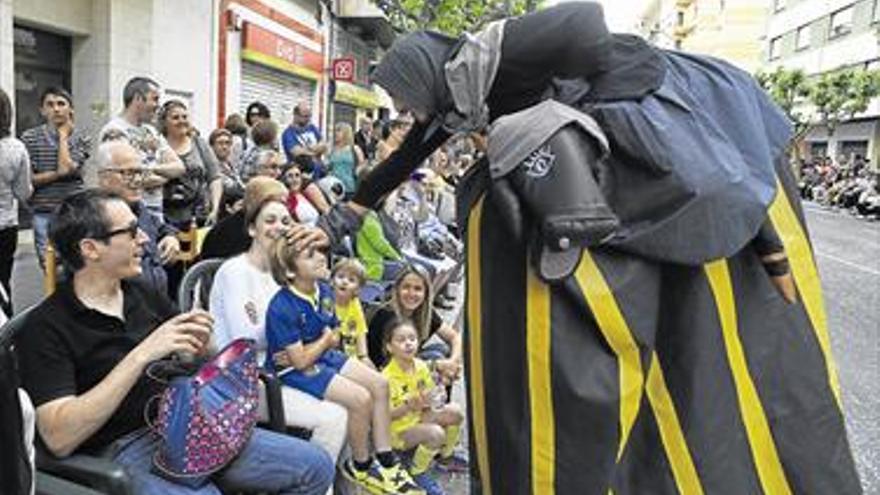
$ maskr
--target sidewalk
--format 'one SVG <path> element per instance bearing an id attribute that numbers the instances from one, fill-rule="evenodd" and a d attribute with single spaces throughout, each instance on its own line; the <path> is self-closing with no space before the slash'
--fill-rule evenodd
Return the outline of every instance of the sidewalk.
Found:
<path id="1" fill-rule="evenodd" d="M 18 245 L 15 256 L 11 284 L 13 295 L 13 307 L 16 314 L 30 306 L 39 302 L 43 297 L 43 275 L 38 263 L 33 242 L 33 230 L 19 230 Z"/>

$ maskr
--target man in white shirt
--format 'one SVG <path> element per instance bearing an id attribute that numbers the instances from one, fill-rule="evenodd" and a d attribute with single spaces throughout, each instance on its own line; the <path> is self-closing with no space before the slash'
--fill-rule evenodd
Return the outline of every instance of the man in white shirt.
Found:
<path id="1" fill-rule="evenodd" d="M 159 103 L 159 85 L 152 79 L 145 77 L 134 77 L 128 81 L 123 90 L 124 111 L 109 121 L 101 130 L 100 137 L 101 142 L 121 136 L 125 137 L 133 147 L 140 152 L 144 166 L 149 168 L 150 174 L 144 179 L 144 203 L 148 209 L 161 217 L 162 213 L 162 187 L 168 180 L 179 177 L 185 173 L 185 166 L 164 138 L 152 125 Z"/>

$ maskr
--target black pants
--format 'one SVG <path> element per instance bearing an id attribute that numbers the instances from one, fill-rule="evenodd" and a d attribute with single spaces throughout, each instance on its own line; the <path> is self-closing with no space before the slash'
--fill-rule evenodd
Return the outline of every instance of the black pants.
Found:
<path id="1" fill-rule="evenodd" d="M 18 233 L 17 225 L 0 230 L 0 281 L 7 296 L 8 300 L 0 301 L 0 306 L 7 315 L 11 316 L 12 312 L 12 295 L 10 282 L 11 278 L 15 252 L 17 247 Z"/>

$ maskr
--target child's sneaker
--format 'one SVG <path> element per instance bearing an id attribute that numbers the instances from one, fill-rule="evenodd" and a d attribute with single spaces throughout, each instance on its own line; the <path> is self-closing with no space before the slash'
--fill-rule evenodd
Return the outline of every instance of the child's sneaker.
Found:
<path id="1" fill-rule="evenodd" d="M 360 487 L 375 495 L 385 495 L 388 493 L 385 488 L 385 480 L 380 472 L 378 463 L 373 462 L 367 471 L 361 471 L 355 468 L 352 459 L 349 459 L 342 464 L 340 469 L 344 477 Z"/>
<path id="2" fill-rule="evenodd" d="M 383 487 L 389 494 L 412 495 L 425 495 L 425 491 L 416 484 L 406 470 L 398 463 L 390 467 L 386 468 L 377 463 L 376 464 L 383 481 Z"/>
<path id="3" fill-rule="evenodd" d="M 445 492 L 440 484 L 429 473 L 429 471 L 425 471 L 412 477 L 414 482 L 425 491 L 426 495 L 445 495 Z"/>
<path id="4" fill-rule="evenodd" d="M 467 473 L 469 470 L 469 460 L 467 454 L 457 450 L 447 457 L 442 457 L 438 456 L 435 461 L 435 467 L 438 471 L 452 473 Z"/>

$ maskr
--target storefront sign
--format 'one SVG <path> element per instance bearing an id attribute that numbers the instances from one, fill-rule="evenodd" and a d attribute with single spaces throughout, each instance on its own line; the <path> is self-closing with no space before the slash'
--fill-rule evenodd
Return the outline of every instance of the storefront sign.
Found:
<path id="1" fill-rule="evenodd" d="M 342 58 L 334 59 L 332 63 L 332 69 L 333 79 L 337 81 L 353 82 L 355 75 L 355 59 L 348 57 L 346 58 Z"/>
<path id="2" fill-rule="evenodd" d="M 377 108 L 381 106 L 381 102 L 378 94 L 373 91 L 350 83 L 339 81 L 336 85 L 336 89 L 334 99 L 337 102 L 343 103 L 362 108 Z"/>
<path id="3" fill-rule="evenodd" d="M 323 71 L 323 58 L 321 53 L 279 36 L 261 27 L 251 23 L 246 23 L 244 27 L 242 57 L 307 79 L 319 80 Z"/>

